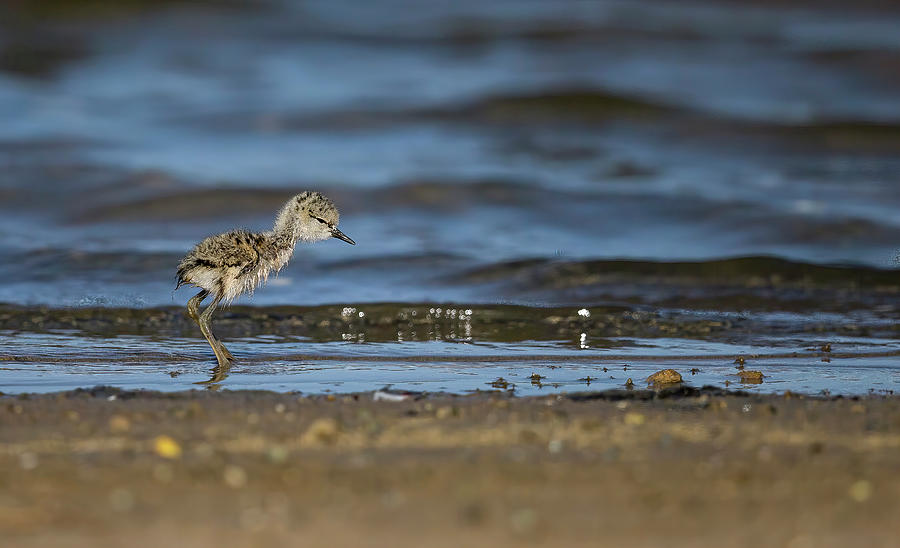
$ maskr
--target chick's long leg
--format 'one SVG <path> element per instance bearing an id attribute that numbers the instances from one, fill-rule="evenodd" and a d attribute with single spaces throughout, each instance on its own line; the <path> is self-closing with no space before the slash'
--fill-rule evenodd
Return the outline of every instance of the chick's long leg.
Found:
<path id="1" fill-rule="evenodd" d="M 203 300 L 209 295 L 209 291 L 205 290 L 201 290 L 198 294 L 193 297 L 188 301 L 187 306 L 188 313 L 192 319 L 196 322 L 216 355 L 217 361 L 221 362 L 215 338 L 211 337 L 211 332 L 201 318 L 201 314 L 199 311 L 199 307 Z"/>
<path id="2" fill-rule="evenodd" d="M 231 360 L 229 357 L 231 352 L 227 352 L 211 331 L 211 319 L 221 300 L 222 296 L 216 296 L 213 301 L 200 315 L 198 323 L 204 335 L 207 339 L 215 353 L 220 366 L 224 367 L 230 365 Z"/>
<path id="3" fill-rule="evenodd" d="M 230 354 L 213 335 L 209 327 L 210 316 L 218 304 L 219 299 L 216 299 L 201 315 L 199 312 L 199 305 L 208 295 L 209 291 L 203 290 L 188 301 L 188 313 L 197 323 L 217 357 L 217 365 L 213 368 L 211 379 L 196 383 L 201 384 L 209 385 L 211 389 L 217 388 L 219 382 L 223 381 L 227 376 L 230 365 Z"/>
<path id="4" fill-rule="evenodd" d="M 191 318 L 200 326 L 201 330 L 216 354 L 218 360 L 219 352 L 216 352 L 216 347 L 230 362 L 234 359 L 232 354 L 224 346 L 212 333 L 207 326 L 206 330 L 201 323 L 201 316 L 199 312 L 199 306 L 202 302 L 210 293 L 206 290 L 202 290 L 188 301 L 187 306 L 188 312 Z"/>
<path id="5" fill-rule="evenodd" d="M 189 300 L 187 304 L 187 309 L 190 316 L 194 321 L 199 323 L 199 306 L 209 293 L 207 290 L 201 290 L 200 292 Z"/>
<path id="6" fill-rule="evenodd" d="M 224 345 L 220 340 L 213 335 L 218 346 L 220 350 L 230 362 L 234 361 L 234 357 L 228 349 Z"/>

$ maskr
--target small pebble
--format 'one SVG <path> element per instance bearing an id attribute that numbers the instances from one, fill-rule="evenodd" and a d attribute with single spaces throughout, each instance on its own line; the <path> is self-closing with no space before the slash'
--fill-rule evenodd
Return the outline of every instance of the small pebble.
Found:
<path id="1" fill-rule="evenodd" d="M 764 375 L 759 371 L 753 370 L 745 370 L 747 369 L 737 372 L 742 382 L 752 384 L 758 384 L 763 382 Z"/>
<path id="2" fill-rule="evenodd" d="M 858 480 L 850 486 L 848 493 L 851 499 L 859 503 L 865 502 L 871 497 L 873 489 L 871 483 L 866 480 Z"/>
<path id="3" fill-rule="evenodd" d="M 223 472 L 223 479 L 227 486 L 237 489 L 246 485 L 248 479 L 246 472 L 242 467 L 235 465 L 227 465 Z"/>
<path id="4" fill-rule="evenodd" d="M 312 423 L 303 435 L 303 441 L 309 443 L 319 443 L 332 444 L 336 441 L 339 434 L 339 426 L 336 420 L 331 418 L 319 418 Z"/>
<path id="5" fill-rule="evenodd" d="M 680 374 L 673 369 L 667 369 L 656 372 L 647 378 L 647 383 L 652 384 L 673 384 L 682 382 L 682 378 Z"/>
<path id="6" fill-rule="evenodd" d="M 437 409 L 435 414 L 436 418 L 441 420 L 449 418 L 454 415 L 454 411 L 452 407 L 448 406 L 444 406 Z"/>
<path id="7" fill-rule="evenodd" d="M 112 432 L 117 433 L 122 433 L 130 431 L 130 423 L 129 419 L 121 415 L 113 415 L 109 420 L 109 427 Z"/>
<path id="8" fill-rule="evenodd" d="M 289 453 L 287 449 L 281 446 L 274 446 L 269 448 L 267 452 L 267 456 L 271 462 L 276 463 L 282 463 L 286 461 L 289 455 Z"/>
<path id="9" fill-rule="evenodd" d="M 24 470 L 32 470 L 38 467 L 39 462 L 38 457 L 36 454 L 29 452 L 25 452 L 19 455 L 19 461 L 20 467 Z"/>
<path id="10" fill-rule="evenodd" d="M 182 448 L 174 439 L 166 435 L 160 435 L 155 438 L 154 443 L 154 451 L 161 457 L 169 459 L 178 459 L 182 454 Z"/>
<path id="11" fill-rule="evenodd" d="M 213 445 L 205 442 L 201 442 L 194 445 L 193 450 L 194 454 L 198 457 L 202 459 L 209 459 L 215 455 L 215 449 Z"/>
<path id="12" fill-rule="evenodd" d="M 500 376 L 499 378 L 489 383 L 488 384 L 494 388 L 502 390 L 506 390 L 509 386 L 509 382 Z"/>

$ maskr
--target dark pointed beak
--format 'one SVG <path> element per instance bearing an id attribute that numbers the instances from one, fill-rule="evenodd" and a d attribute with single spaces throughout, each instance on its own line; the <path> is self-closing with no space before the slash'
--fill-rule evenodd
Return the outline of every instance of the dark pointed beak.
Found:
<path id="1" fill-rule="evenodd" d="M 331 231 L 333 237 L 344 241 L 352 245 L 356 245 L 356 242 L 346 235 L 339 230 L 339 229 L 335 227 L 331 229 Z"/>

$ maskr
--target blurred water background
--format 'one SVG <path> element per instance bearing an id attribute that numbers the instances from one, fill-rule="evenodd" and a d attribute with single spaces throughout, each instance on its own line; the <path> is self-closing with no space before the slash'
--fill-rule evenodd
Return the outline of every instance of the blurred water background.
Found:
<path id="1" fill-rule="evenodd" d="M 900 9 L 889 3 L 703 1 L 511 0 L 453 2 L 285 0 L 183 2 L 14 0 L 0 8 L 0 302 L 15 306 L 146 308 L 184 304 L 191 291 L 173 293 L 175 265 L 192 244 L 207 235 L 237 226 L 266 230 L 281 203 L 300 189 L 322 190 L 342 208 L 342 229 L 360 244 L 353 248 L 336 241 L 299 247 L 291 265 L 246 303 L 257 306 L 377 303 L 423 303 L 512 304 L 536 307 L 622 306 L 625 314 L 641 310 L 712 315 L 784 312 L 818 318 L 817 340 L 777 338 L 806 329 L 801 319 L 777 330 L 761 316 L 752 317 L 776 346 L 799 347 L 857 326 L 892 347 L 898 315 L 894 271 L 900 232 Z M 10 371 L 23 371 L 9 355 L 21 352 L 23 325 L 7 323 L 0 345 Z M 40 338 L 29 343 L 33 355 L 51 355 L 54 347 L 78 354 L 80 346 Z M 898 383 L 894 360 L 883 360 L 879 382 Z M 559 344 L 575 352 L 587 347 L 579 329 Z M 43 375 L 29 377 L 29 389 L 40 389 L 59 368 L 48 365 Z M 779 282 L 794 275 L 795 284 L 779 292 Z M 206 357 L 199 348 L 182 366 Z M 337 336 L 332 343 L 368 344 Z M 112 354 L 129 355 L 130 342 Z M 534 341 L 525 336 L 511 352 Z"/>

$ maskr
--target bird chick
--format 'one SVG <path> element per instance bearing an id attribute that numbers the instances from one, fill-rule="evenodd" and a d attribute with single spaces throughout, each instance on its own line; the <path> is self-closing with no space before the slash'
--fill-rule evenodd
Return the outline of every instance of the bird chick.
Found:
<path id="1" fill-rule="evenodd" d="M 338 229 L 339 213 L 333 203 L 320 193 L 307 191 L 293 197 L 280 209 L 272 231 L 256 233 L 240 229 L 208 237 L 196 245 L 181 261 L 178 267 L 176 288 L 188 283 L 202 289 L 187 302 L 188 314 L 199 326 L 214 352 L 220 367 L 226 368 L 234 357 L 212 333 L 210 323 L 212 315 L 220 304 L 229 304 L 242 293 L 250 293 L 266 281 L 271 273 L 280 271 L 292 257 L 295 245 L 299 242 L 314 242 L 334 237 L 355 245 L 354 241 Z M 198 307 L 209 295 L 214 299 L 201 314 Z"/>

